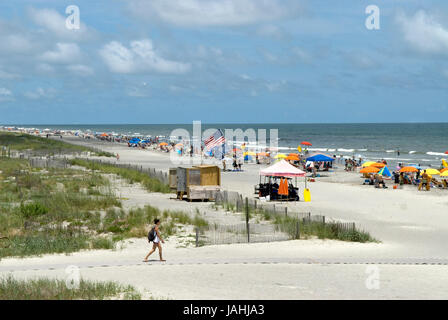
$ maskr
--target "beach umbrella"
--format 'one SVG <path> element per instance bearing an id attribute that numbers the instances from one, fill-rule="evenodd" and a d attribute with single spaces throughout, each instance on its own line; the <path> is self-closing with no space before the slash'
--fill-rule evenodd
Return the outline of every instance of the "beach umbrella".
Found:
<path id="1" fill-rule="evenodd" d="M 232 151 L 235 152 L 239 152 L 242 150 L 238 148 L 233 148 Z"/>
<path id="2" fill-rule="evenodd" d="M 287 155 L 285 154 L 279 153 L 275 155 L 274 158 L 281 159 L 279 158 L 283 159 L 287 157 Z"/>
<path id="3" fill-rule="evenodd" d="M 448 168 L 448 164 L 445 159 L 442 159 L 442 165 L 444 168 Z"/>
<path id="4" fill-rule="evenodd" d="M 169 143 L 163 142 L 158 145 L 160 146 L 167 146 L 168 144 Z"/>
<path id="5" fill-rule="evenodd" d="M 302 152 L 302 150 L 301 146 L 298 146 L 297 149 L 299 152 Z"/>
<path id="6" fill-rule="evenodd" d="M 446 153 L 444 154 L 448 154 L 448 150 L 444 152 Z"/>
<path id="7" fill-rule="evenodd" d="M 391 177 L 392 175 L 387 167 L 387 166 L 384 167 L 377 173 L 383 176 Z"/>
<path id="8" fill-rule="evenodd" d="M 375 163 L 374 161 L 366 161 L 368 162 L 364 162 L 362 165 L 362 167 L 368 167 Z"/>
<path id="9" fill-rule="evenodd" d="M 441 173 L 440 177 L 448 177 L 448 170 L 444 171 L 443 173 Z"/>
<path id="10" fill-rule="evenodd" d="M 259 152 L 261 153 L 257 153 L 256 155 L 265 157 L 269 157 L 269 153 L 263 152 Z"/>
<path id="11" fill-rule="evenodd" d="M 307 141 L 303 141 L 299 144 L 307 146 L 311 146 L 313 145 L 309 142 Z"/>
<path id="12" fill-rule="evenodd" d="M 102 132 L 101 137 L 106 137 L 109 135 L 107 133 L 103 133 Z"/>
<path id="13" fill-rule="evenodd" d="M 414 168 L 416 167 L 410 166 L 406 166 L 402 168 L 401 167 L 400 172 L 404 172 L 402 173 L 407 172 L 407 173 L 414 172 L 418 172 L 418 169 Z"/>
<path id="14" fill-rule="evenodd" d="M 448 170 L 448 168 L 444 168 L 439 171 L 442 173 L 447 172 Z"/>
<path id="15" fill-rule="evenodd" d="M 386 166 L 384 163 L 374 163 L 369 166 L 371 166 L 379 168 L 382 168 Z"/>
<path id="16" fill-rule="evenodd" d="M 423 169 L 426 170 L 426 173 L 432 176 L 433 175 L 440 175 L 440 172 L 437 170 L 433 168 L 429 168 L 427 169 Z"/>
<path id="17" fill-rule="evenodd" d="M 300 156 L 296 153 L 289 153 L 288 156 Z"/>
<path id="18" fill-rule="evenodd" d="M 255 152 L 247 151 L 248 152 L 244 152 L 243 155 L 246 156 L 254 156 L 257 154 Z"/>
<path id="19" fill-rule="evenodd" d="M 296 161 L 300 160 L 298 155 L 296 154 L 290 155 L 292 154 L 288 155 L 285 159 L 285 160 L 292 161 Z"/>
<path id="20" fill-rule="evenodd" d="M 377 173 L 381 170 L 379 168 L 373 167 L 366 167 L 362 169 L 361 168 L 360 173 Z"/>

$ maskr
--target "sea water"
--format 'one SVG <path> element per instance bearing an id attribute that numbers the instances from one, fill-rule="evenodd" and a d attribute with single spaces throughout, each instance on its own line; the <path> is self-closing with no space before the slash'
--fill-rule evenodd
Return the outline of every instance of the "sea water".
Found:
<path id="1" fill-rule="evenodd" d="M 342 155 L 346 157 L 353 157 L 374 160 L 384 159 L 393 162 L 413 163 L 438 166 L 441 159 L 448 158 L 444 152 L 448 150 L 448 123 L 396 123 L 354 124 L 206 124 L 202 123 L 202 131 L 210 128 L 229 129 L 253 129 L 257 132 L 261 129 L 267 129 L 267 142 L 269 146 L 269 129 L 278 129 L 278 144 L 280 151 L 288 153 L 296 151 L 300 142 L 305 140 L 311 142 L 312 146 L 307 148 L 311 152 L 322 152 L 332 155 Z M 66 130 L 77 130 L 95 132 L 105 132 L 129 135 L 150 136 L 160 136 L 169 137 L 174 129 L 182 128 L 188 130 L 192 135 L 192 124 L 118 124 L 116 125 L 27 125 L 23 127 L 43 128 Z"/>

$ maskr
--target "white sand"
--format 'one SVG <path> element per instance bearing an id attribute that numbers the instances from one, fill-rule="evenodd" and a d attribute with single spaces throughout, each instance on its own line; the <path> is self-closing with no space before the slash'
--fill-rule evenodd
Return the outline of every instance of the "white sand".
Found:
<path id="1" fill-rule="evenodd" d="M 179 248 L 179 242 L 173 238 L 165 244 L 165 256 L 168 262 L 162 265 L 157 261 L 144 266 L 141 261 L 148 247 L 145 239 L 135 239 L 122 250 L 112 251 L 89 251 L 76 253 L 70 256 L 59 255 L 22 259 L 5 259 L 0 262 L 0 275 L 12 271 L 16 277 L 41 276 L 65 277 L 65 267 L 72 264 L 80 266 L 82 277 L 99 280 L 115 280 L 133 285 L 149 291 L 156 297 L 180 299 L 298 299 L 370 298 L 377 299 L 447 299 L 448 265 L 417 265 L 418 262 L 435 263 L 448 263 L 446 245 L 448 238 L 448 190 L 417 192 L 415 188 L 381 190 L 361 185 L 362 181 L 358 174 L 338 171 L 309 184 L 313 198 L 311 203 L 289 203 L 290 210 L 322 214 L 330 218 L 356 222 L 383 243 L 364 244 L 335 241 L 305 240 L 258 244 L 248 244 Z M 212 211 L 207 203 L 190 203 L 167 199 L 167 195 L 153 194 L 149 195 L 124 187 L 122 191 L 126 206 L 150 204 L 165 209 L 182 209 L 193 212 L 197 207 L 202 212 Z M 120 153 L 120 161 L 165 170 L 170 166 L 168 154 L 137 150 L 114 144 L 89 142 L 107 151 Z M 253 187 L 258 181 L 258 165 L 243 165 L 243 173 L 229 172 L 222 173 L 223 187 L 253 197 Z M 369 275 L 365 271 L 370 262 L 378 266 L 380 274 L 380 290 L 367 290 L 365 282 Z M 235 219 L 233 214 L 214 213 L 216 219 Z M 82 139 L 73 138 L 78 143 L 85 143 Z"/>

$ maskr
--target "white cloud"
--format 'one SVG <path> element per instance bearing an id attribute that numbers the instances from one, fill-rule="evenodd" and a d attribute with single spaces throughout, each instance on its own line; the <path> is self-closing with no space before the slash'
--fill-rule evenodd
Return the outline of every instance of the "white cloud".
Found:
<path id="1" fill-rule="evenodd" d="M 67 69 L 74 74 L 81 76 L 90 76 L 94 74 L 93 69 L 85 65 L 79 64 L 74 64 L 76 65 L 71 65 L 67 66 Z"/>
<path id="2" fill-rule="evenodd" d="M 81 58 L 81 53 L 79 48 L 77 44 L 73 43 L 56 43 L 56 49 L 52 51 L 47 51 L 41 55 L 41 59 L 47 62 L 54 63 L 73 63 Z"/>
<path id="3" fill-rule="evenodd" d="M 37 25 L 41 27 L 46 31 L 60 38 L 72 40 L 83 40 L 91 38 L 94 31 L 81 22 L 79 29 L 68 29 L 66 26 L 66 17 L 61 14 L 57 11 L 53 9 L 42 9 L 30 8 L 28 13 L 32 21 Z M 82 16 L 81 19 L 82 22 Z"/>
<path id="4" fill-rule="evenodd" d="M 141 0 L 132 0 L 130 3 L 130 9 L 135 15 L 147 18 L 157 18 L 167 23 L 182 26 L 232 26 L 245 25 L 278 20 L 297 15 L 299 7 L 295 1 L 283 0 L 172 0 L 168 1 L 164 0 L 155 0 L 151 1 Z"/>
<path id="5" fill-rule="evenodd" d="M 304 49 L 297 47 L 293 47 L 292 50 L 293 59 L 296 60 L 298 59 L 299 60 L 304 63 L 311 63 L 313 59 L 311 55 L 306 51 Z"/>
<path id="6" fill-rule="evenodd" d="M 282 28 L 279 27 L 271 24 L 267 25 L 263 25 L 257 30 L 257 34 L 264 37 L 272 38 L 277 40 L 281 40 L 287 38 L 287 35 Z"/>
<path id="7" fill-rule="evenodd" d="M 13 73 L 7 72 L 1 69 L 0 70 L 0 79 L 11 80 L 20 78 L 20 75 Z"/>
<path id="8" fill-rule="evenodd" d="M 448 28 L 439 23 L 435 18 L 423 10 L 420 10 L 412 16 L 408 16 L 403 13 L 398 14 L 396 18 L 397 22 L 400 26 L 404 36 L 404 39 L 415 49 L 423 53 L 433 53 L 437 54 L 444 53 L 448 53 Z"/>
<path id="9" fill-rule="evenodd" d="M 191 68 L 190 64 L 164 59 L 158 55 L 155 51 L 151 40 L 147 39 L 136 41 L 132 41 L 129 48 L 126 47 L 119 42 L 113 41 L 104 46 L 100 51 L 101 56 L 109 68 L 112 72 L 128 74 L 149 72 L 170 73 L 178 74 L 188 72 Z"/>
<path id="10" fill-rule="evenodd" d="M 0 102 L 8 101 L 12 101 L 14 100 L 12 92 L 8 89 L 1 87 L 0 88 Z"/>
<path id="11" fill-rule="evenodd" d="M 10 52 L 19 52 L 21 53 L 29 51 L 32 47 L 29 40 L 24 36 L 19 34 L 12 34 L 7 36 L 6 36 L 1 39 L 2 43 L 2 48 Z"/>
<path id="12" fill-rule="evenodd" d="M 40 87 L 33 91 L 29 91 L 24 94 L 27 98 L 31 99 L 50 98 L 54 97 L 55 91 L 56 93 L 55 89 L 51 88 L 47 89 L 44 89 Z"/>

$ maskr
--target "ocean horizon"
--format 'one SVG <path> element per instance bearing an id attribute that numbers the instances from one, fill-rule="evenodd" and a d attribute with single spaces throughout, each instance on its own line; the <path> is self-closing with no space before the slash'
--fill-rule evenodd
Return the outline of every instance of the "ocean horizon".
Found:
<path id="1" fill-rule="evenodd" d="M 266 145 L 270 143 L 269 136 L 269 129 L 278 129 L 278 145 L 281 152 L 291 152 L 296 150 L 301 141 L 307 140 L 313 144 L 309 151 L 323 152 L 334 155 L 352 156 L 359 158 L 376 160 L 383 159 L 393 162 L 416 163 L 436 166 L 440 164 L 440 160 L 448 157 L 445 153 L 448 149 L 448 140 L 446 136 L 448 132 L 448 123 L 431 123 L 424 122 L 420 123 L 294 123 L 202 123 L 202 131 L 213 128 L 220 129 L 240 129 L 244 131 L 253 128 L 256 132 L 260 129 L 265 129 L 267 133 Z M 120 135 L 149 136 L 160 136 L 169 140 L 172 130 L 182 128 L 192 133 L 193 123 L 185 124 L 177 123 L 173 124 L 55 124 L 37 125 L 28 124 L 4 125 L 19 127 L 58 130 L 77 130 L 95 133 L 101 132 L 114 133 Z M 267 146 L 258 144 L 259 149 Z"/>

